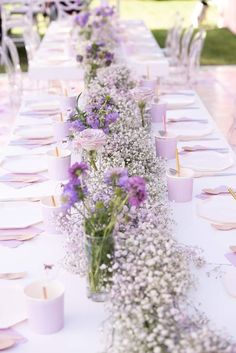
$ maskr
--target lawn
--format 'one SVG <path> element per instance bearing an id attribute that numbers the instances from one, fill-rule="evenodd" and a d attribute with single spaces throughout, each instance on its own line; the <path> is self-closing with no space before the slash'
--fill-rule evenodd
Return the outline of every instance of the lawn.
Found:
<path id="1" fill-rule="evenodd" d="M 184 19 L 184 27 L 191 25 L 191 16 L 198 0 L 174 0 L 170 1 L 160 0 L 121 0 L 121 16 L 126 19 L 138 18 L 142 18 L 146 24 L 152 31 L 155 37 L 161 46 L 164 46 L 167 30 L 173 23 L 172 19 L 175 13 L 178 11 Z M 218 13 L 216 7 L 211 5 L 207 15 L 207 17 L 202 26 L 207 29 L 207 35 L 201 61 L 202 65 L 229 65 L 236 64 L 236 36 L 227 29 L 223 28 L 221 29 L 217 28 Z"/>

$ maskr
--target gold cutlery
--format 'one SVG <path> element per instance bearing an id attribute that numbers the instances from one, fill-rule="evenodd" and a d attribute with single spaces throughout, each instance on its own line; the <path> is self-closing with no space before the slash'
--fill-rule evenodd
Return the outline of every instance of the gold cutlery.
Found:
<path id="1" fill-rule="evenodd" d="M 2 236 L 0 234 L 0 241 L 11 241 L 13 240 L 18 241 L 16 240 L 21 241 L 26 241 L 32 239 L 38 235 L 37 233 L 33 234 L 21 234 L 17 235 L 16 233 L 16 235 Z"/>
<path id="2" fill-rule="evenodd" d="M 24 278 L 27 274 L 27 272 L 20 272 L 18 273 L 0 273 L 0 279 L 15 280 Z"/>
<path id="3" fill-rule="evenodd" d="M 17 340 L 17 339 L 11 336 L 6 336 L 1 335 L 0 338 L 0 350 L 5 350 L 14 346 Z"/>
<path id="4" fill-rule="evenodd" d="M 228 191 L 232 196 L 236 201 L 236 194 L 233 189 L 229 187 L 228 190 Z"/>

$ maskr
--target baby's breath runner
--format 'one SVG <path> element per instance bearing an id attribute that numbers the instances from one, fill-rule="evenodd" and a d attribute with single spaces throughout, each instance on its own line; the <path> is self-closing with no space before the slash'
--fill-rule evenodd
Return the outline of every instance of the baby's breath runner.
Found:
<path id="1" fill-rule="evenodd" d="M 88 187 L 95 196 L 104 193 L 104 185 L 101 179 L 101 173 L 112 167 L 126 168 L 130 175 L 139 175 L 146 179 L 148 198 L 140 208 L 125 207 L 115 230 L 115 256 L 112 268 L 113 282 L 107 307 L 109 318 L 104 330 L 107 340 L 107 345 L 103 352 L 112 353 L 236 353 L 236 346 L 227 336 L 212 329 L 207 319 L 188 302 L 188 292 L 194 282 L 190 270 L 190 262 L 194 257 L 192 250 L 179 245 L 173 238 L 173 221 L 166 195 L 165 163 L 155 157 L 150 130 L 150 116 L 147 101 L 141 115 L 137 100 L 138 87 L 134 99 L 133 88 L 137 86 L 126 67 L 113 62 L 102 65 L 98 56 L 96 74 L 89 78 L 86 93 L 87 106 L 95 105 L 106 97 L 110 97 L 120 117 L 109 127 L 106 143 L 101 156 L 99 172 L 93 174 L 92 183 Z M 68 235 L 66 248 L 67 252 L 65 261 L 67 268 L 76 273 L 84 274 L 86 270 L 84 257 L 83 218 L 77 213 L 62 219 L 61 224 Z M 110 33 L 114 33 L 114 15 L 112 10 L 99 8 L 85 16 L 89 27 L 89 41 L 98 40 L 98 28 L 105 44 L 101 47 L 106 51 L 106 31 L 108 27 L 108 48 L 114 52 L 117 45 L 117 37 L 111 40 Z M 91 58 L 87 61 L 83 56 L 83 62 L 87 77 L 91 72 Z M 92 44 L 85 39 L 86 26 L 83 22 L 82 36 L 85 46 Z M 96 26 L 91 25 L 97 18 L 96 12 L 101 22 L 105 18 L 104 27 L 96 22 Z M 74 130 L 75 141 L 80 132 Z M 124 214 L 129 218 L 129 222 L 124 222 Z"/>

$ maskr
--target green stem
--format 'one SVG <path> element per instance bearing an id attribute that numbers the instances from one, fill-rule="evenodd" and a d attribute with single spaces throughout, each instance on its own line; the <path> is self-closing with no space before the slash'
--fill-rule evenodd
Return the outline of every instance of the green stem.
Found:
<path id="1" fill-rule="evenodd" d="M 91 151 L 89 151 L 89 158 L 91 167 L 96 171 L 98 171 L 98 169 L 96 165 L 96 160 L 97 152 L 93 150 Z"/>

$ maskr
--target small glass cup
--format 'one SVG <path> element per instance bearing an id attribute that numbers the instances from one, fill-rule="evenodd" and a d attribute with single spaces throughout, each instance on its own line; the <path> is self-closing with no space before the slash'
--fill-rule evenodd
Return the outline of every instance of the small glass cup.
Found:
<path id="1" fill-rule="evenodd" d="M 154 123 L 162 123 L 164 118 L 166 114 L 167 109 L 167 105 L 166 104 L 152 103 L 151 108 L 151 121 Z"/>
<path id="2" fill-rule="evenodd" d="M 30 328 L 36 333 L 41 334 L 50 334 L 60 331 L 64 326 L 64 287 L 62 283 L 58 281 L 52 281 L 45 283 L 42 281 L 38 281 L 29 284 L 24 288 L 24 292 L 26 300 L 27 309 L 28 315 L 28 320 Z"/>
<path id="3" fill-rule="evenodd" d="M 177 141 L 177 137 L 173 134 L 167 132 L 164 136 L 160 135 L 155 136 L 156 155 L 159 157 L 161 157 L 169 160 L 170 159 L 174 159 L 176 156 Z"/>
<path id="4" fill-rule="evenodd" d="M 47 156 L 48 168 L 49 178 L 52 180 L 67 180 L 69 177 L 69 169 L 71 165 L 71 151 L 70 151 L 66 149 L 59 149 L 55 150 L 55 149 L 47 152 Z M 57 152 L 58 150 L 58 154 L 57 156 Z"/>
<path id="5" fill-rule="evenodd" d="M 61 203 L 60 197 L 56 196 L 46 196 L 48 197 L 43 197 L 41 200 L 41 205 L 43 220 L 44 226 L 44 230 L 49 233 L 55 234 L 59 234 L 61 233 L 57 226 L 56 222 L 57 218 L 63 211 L 63 209 Z"/>
<path id="6" fill-rule="evenodd" d="M 193 170 L 186 168 L 181 168 L 180 170 L 180 174 L 178 175 L 173 175 L 168 169 L 166 175 L 167 175 L 168 197 L 170 201 L 181 202 L 188 202 L 192 200 L 193 190 L 193 184 L 194 174 Z"/>

